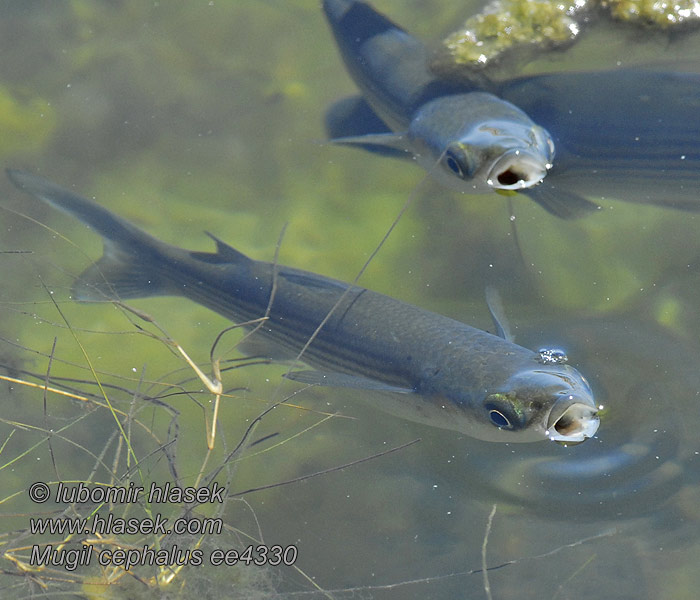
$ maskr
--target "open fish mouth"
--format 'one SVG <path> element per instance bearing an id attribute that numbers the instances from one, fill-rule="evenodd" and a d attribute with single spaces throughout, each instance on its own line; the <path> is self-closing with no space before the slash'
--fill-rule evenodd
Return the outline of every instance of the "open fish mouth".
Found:
<path id="1" fill-rule="evenodd" d="M 512 150 L 500 157 L 492 167 L 486 182 L 495 189 L 506 190 L 519 190 L 528 188 L 538 184 L 543 180 L 552 165 L 542 160 L 542 158 L 522 150 Z"/>
<path id="2" fill-rule="evenodd" d="M 555 406 L 549 417 L 547 433 L 548 438 L 554 441 L 568 443 L 579 443 L 592 436 L 597 432 L 599 425 L 598 408 L 582 402 L 574 402 L 559 408 Z"/>

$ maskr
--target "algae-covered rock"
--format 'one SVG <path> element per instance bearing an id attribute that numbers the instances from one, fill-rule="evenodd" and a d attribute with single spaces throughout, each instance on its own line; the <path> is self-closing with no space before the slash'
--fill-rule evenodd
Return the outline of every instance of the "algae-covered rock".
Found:
<path id="1" fill-rule="evenodd" d="M 700 3 L 696 0 L 681 0 L 670 2 L 655 0 L 601 0 L 600 5 L 605 8 L 614 19 L 635 24 L 648 25 L 662 29 L 667 29 L 677 25 L 686 24 L 696 21 L 700 18 Z"/>
<path id="2" fill-rule="evenodd" d="M 555 47 L 570 42 L 578 35 L 580 28 L 577 16 L 587 7 L 587 2 L 580 0 L 567 3 L 560 3 L 549 0 L 496 0 L 486 6 L 483 12 L 468 19 L 463 28 L 447 37 L 443 43 L 456 63 L 476 66 L 485 64 L 508 49 L 518 45 L 527 45 L 543 48 Z"/>
<path id="3" fill-rule="evenodd" d="M 482 12 L 469 18 L 461 29 L 449 35 L 443 42 L 446 53 L 437 59 L 435 68 L 440 72 L 449 72 L 449 61 L 454 66 L 482 67 L 510 51 L 543 51 L 566 46 L 577 39 L 588 23 L 598 19 L 652 28 L 662 31 L 695 23 L 700 19 L 700 2 L 696 0 L 680 0 L 674 3 L 656 0 L 569 0 L 562 2 L 551 0 L 496 0 L 486 5 Z"/>

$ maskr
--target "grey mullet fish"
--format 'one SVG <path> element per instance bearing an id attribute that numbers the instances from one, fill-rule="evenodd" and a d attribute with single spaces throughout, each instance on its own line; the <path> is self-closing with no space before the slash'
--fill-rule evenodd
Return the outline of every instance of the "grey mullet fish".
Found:
<path id="1" fill-rule="evenodd" d="M 85 270 L 76 282 L 73 291 L 76 300 L 89 301 L 168 295 L 184 296 L 238 323 L 265 316 L 275 280 L 276 289 L 267 320 L 255 335 L 269 351 L 267 357 L 294 359 L 321 324 L 327 319 L 301 357 L 313 370 L 291 372 L 287 377 L 302 382 L 377 392 L 377 407 L 400 417 L 459 432 L 487 441 L 524 442 L 548 439 L 574 444 L 594 435 L 598 427 L 597 408 L 587 381 L 573 367 L 550 360 L 500 337 L 372 291 L 312 273 L 267 262 L 253 260 L 210 234 L 216 244 L 216 252 L 188 251 L 160 241 L 102 207 L 36 175 L 24 171 L 7 170 L 9 178 L 20 189 L 84 222 L 104 238 L 103 258 Z"/>
<path id="2" fill-rule="evenodd" d="M 343 99 L 330 108 L 325 121 L 331 139 L 397 158 L 416 155 L 423 166 L 431 170 L 443 184 L 476 193 L 486 188 L 518 190 L 558 217 L 577 218 L 600 208 L 587 197 L 616 199 L 700 212 L 700 73 L 621 68 L 604 71 L 556 72 L 491 81 L 482 75 L 477 81 L 444 79 L 434 75 L 429 67 L 430 56 L 423 44 L 366 4 L 355 0 L 324 0 L 323 5 L 345 64 L 364 96 Z M 519 151 L 520 160 L 510 164 L 497 156 L 514 156 Z M 526 147 L 516 147 L 530 139 L 538 142 Z M 539 161 L 540 171 L 532 165 Z"/>
<path id="3" fill-rule="evenodd" d="M 548 132 L 529 118 L 527 114 L 511 103 L 476 88 L 456 90 L 440 83 L 428 70 L 427 53 L 422 44 L 367 4 L 350 0 L 323 0 L 323 7 L 348 71 L 363 93 L 365 99 L 380 120 L 380 132 L 342 132 L 333 142 L 358 145 L 414 157 L 430 174 L 444 185 L 466 193 L 482 193 L 497 190 L 520 190 L 538 184 L 545 176 L 554 158 L 554 145 Z M 342 101 L 331 111 L 330 120 L 342 121 L 355 106 Z M 333 136 L 334 128 L 332 124 L 329 129 Z"/>

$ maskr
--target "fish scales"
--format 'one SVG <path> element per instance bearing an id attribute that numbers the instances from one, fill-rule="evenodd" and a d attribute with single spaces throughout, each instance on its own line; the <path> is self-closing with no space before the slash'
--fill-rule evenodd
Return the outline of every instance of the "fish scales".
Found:
<path id="1" fill-rule="evenodd" d="M 461 372 L 460 381 L 471 381 L 475 390 L 483 389 L 482 378 L 486 378 L 490 366 L 497 368 L 493 359 L 502 355 L 521 358 L 524 364 L 530 364 L 538 357 L 535 353 L 493 335 L 450 318 L 421 309 L 377 292 L 304 271 L 246 258 L 235 263 L 211 264 L 204 253 L 193 253 L 158 242 L 159 254 L 151 263 L 156 265 L 151 280 L 167 282 L 167 290 L 195 301 L 238 323 L 264 317 L 269 301 L 276 272 L 276 289 L 268 320 L 260 329 L 264 334 L 295 354 L 299 353 L 324 319 L 332 313 L 304 353 L 303 360 L 315 366 L 328 367 L 348 373 L 360 372 L 389 384 L 418 389 L 431 389 L 431 379 L 440 377 L 435 371 Z M 143 245 L 134 249 L 135 255 L 148 256 L 153 238 L 149 237 Z M 464 355 L 477 357 L 473 363 L 464 361 Z"/>

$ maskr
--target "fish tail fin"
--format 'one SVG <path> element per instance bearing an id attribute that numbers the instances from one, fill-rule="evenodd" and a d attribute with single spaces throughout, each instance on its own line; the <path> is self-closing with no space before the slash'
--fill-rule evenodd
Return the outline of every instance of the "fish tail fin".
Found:
<path id="1" fill-rule="evenodd" d="M 89 226 L 103 237 L 104 251 L 102 258 L 85 270 L 72 287 L 75 300 L 86 301 L 99 301 L 152 296 L 168 293 L 167 282 L 145 266 L 156 262 L 147 259 L 167 246 L 132 224 L 95 203 L 32 173 L 7 168 L 7 175 L 15 186 L 48 204 L 78 219 Z"/>
<path id="2" fill-rule="evenodd" d="M 350 75 L 382 117 L 391 120 L 388 124 L 401 129 L 405 128 L 407 115 L 415 109 L 415 103 L 423 99 L 423 92 L 435 79 L 428 66 L 429 53 L 422 43 L 399 26 L 364 2 L 353 0 L 324 0 L 323 8 L 342 58 Z"/>
<path id="3" fill-rule="evenodd" d="M 166 282 L 151 274 L 144 272 L 143 264 L 134 253 L 123 250 L 109 240 L 105 240 L 103 256 L 81 273 L 74 283 L 71 290 L 73 299 L 78 301 L 87 302 L 122 300 L 155 296 L 169 294 L 169 289 Z"/>
<path id="4" fill-rule="evenodd" d="M 340 29 L 347 39 L 352 39 L 355 44 L 360 45 L 375 36 L 391 30 L 405 31 L 400 27 L 366 3 L 356 0 L 323 0 L 323 9 L 332 27 Z"/>

